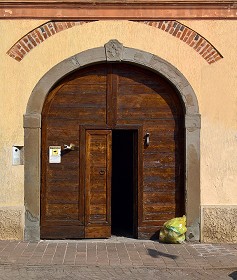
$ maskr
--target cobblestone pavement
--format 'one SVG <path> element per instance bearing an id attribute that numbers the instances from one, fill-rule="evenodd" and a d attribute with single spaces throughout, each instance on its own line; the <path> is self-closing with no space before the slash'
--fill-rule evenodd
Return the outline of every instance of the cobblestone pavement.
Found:
<path id="1" fill-rule="evenodd" d="M 147 279 L 237 279 L 237 244 L 202 244 L 198 243 L 170 244 L 163 244 L 153 241 L 145 241 L 121 238 L 110 238 L 112 239 L 67 241 L 46 241 L 34 242 L 12 241 L 0 241 L 0 280 L 5 279 L 86 279 Z"/>

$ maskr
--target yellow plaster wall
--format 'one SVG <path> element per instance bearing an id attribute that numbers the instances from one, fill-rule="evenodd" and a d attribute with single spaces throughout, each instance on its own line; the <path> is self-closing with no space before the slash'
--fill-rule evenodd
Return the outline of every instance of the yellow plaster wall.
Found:
<path id="1" fill-rule="evenodd" d="M 181 21 L 186 25 L 198 32 L 211 42 L 225 58 L 211 65 L 210 65 L 197 53 L 182 41 L 161 30 L 139 23 L 124 21 L 104 21 L 89 23 L 66 30 L 51 37 L 33 50 L 19 63 L 6 54 L 9 48 L 24 35 L 44 22 L 40 20 L 16 20 L 12 21 L 2 20 L 0 24 L 0 33 L 3 37 L 0 46 L 0 77 L 1 81 L 0 124 L 0 208 L 10 206 L 23 207 L 23 166 L 12 166 L 12 158 L 11 151 L 12 145 L 23 145 L 23 116 L 25 112 L 28 99 L 34 87 L 42 76 L 51 68 L 62 60 L 82 51 L 92 48 L 102 46 L 111 39 L 117 39 L 126 46 L 143 50 L 154 54 L 168 61 L 181 71 L 191 84 L 198 98 L 202 120 L 201 137 L 201 205 L 232 205 L 237 204 L 237 90 L 237 21 Z"/>
<path id="2" fill-rule="evenodd" d="M 12 145 L 24 145 L 23 130 L 23 115 L 28 97 L 27 89 L 32 82 L 30 80 L 30 76 L 27 77 L 28 68 L 27 72 L 23 65 L 18 64 L 6 54 L 7 50 L 21 37 L 26 33 L 29 32 L 29 27 L 33 28 L 39 25 L 41 22 L 31 22 L 23 21 L 19 22 L 11 21 L 0 21 L 0 28 L 1 39 L 0 50 L 0 79 L 1 83 L 0 98 L 0 160 L 1 158 L 0 167 L 0 207 L 15 206 L 22 206 L 24 194 L 23 191 L 23 175 L 24 170 L 23 166 L 12 166 Z"/>
<path id="3" fill-rule="evenodd" d="M 206 65 L 200 69 L 201 73 L 200 93 L 194 88 L 199 100 L 200 112 L 202 117 L 201 140 L 201 201 L 202 205 L 237 205 L 237 89 L 237 21 L 207 21 L 201 22 L 195 21 L 185 22 L 191 28 L 200 33 L 212 43 L 220 52 L 224 58 L 211 66 Z"/>

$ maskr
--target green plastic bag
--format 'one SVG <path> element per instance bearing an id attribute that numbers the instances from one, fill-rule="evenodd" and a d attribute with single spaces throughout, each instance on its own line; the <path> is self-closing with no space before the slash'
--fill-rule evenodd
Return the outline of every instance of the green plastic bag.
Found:
<path id="1" fill-rule="evenodd" d="M 185 241 L 185 232 L 187 231 L 186 224 L 186 216 L 182 216 L 184 217 L 179 217 L 171 219 L 164 223 L 163 227 L 160 231 L 159 241 L 166 243 L 181 243 Z"/>

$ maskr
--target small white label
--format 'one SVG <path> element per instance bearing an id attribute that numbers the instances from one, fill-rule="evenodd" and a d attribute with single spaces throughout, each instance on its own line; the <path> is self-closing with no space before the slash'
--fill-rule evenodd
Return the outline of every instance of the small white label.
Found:
<path id="1" fill-rule="evenodd" d="M 49 146 L 49 163 L 61 163 L 61 146 Z"/>

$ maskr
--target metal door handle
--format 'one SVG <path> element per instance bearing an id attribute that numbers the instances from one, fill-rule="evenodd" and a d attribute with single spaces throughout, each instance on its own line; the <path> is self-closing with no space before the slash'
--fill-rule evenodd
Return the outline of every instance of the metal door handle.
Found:
<path id="1" fill-rule="evenodd" d="M 70 145 L 68 145 L 64 144 L 64 150 L 75 150 L 75 144 L 71 143 L 70 143 Z"/>
<path id="2" fill-rule="evenodd" d="M 105 173 L 105 171 L 104 170 L 100 170 L 99 173 L 100 175 L 104 175 Z"/>
<path id="3" fill-rule="evenodd" d="M 144 139 L 145 137 L 145 143 L 144 143 L 146 147 L 148 147 L 150 143 L 150 133 L 146 133 Z"/>

